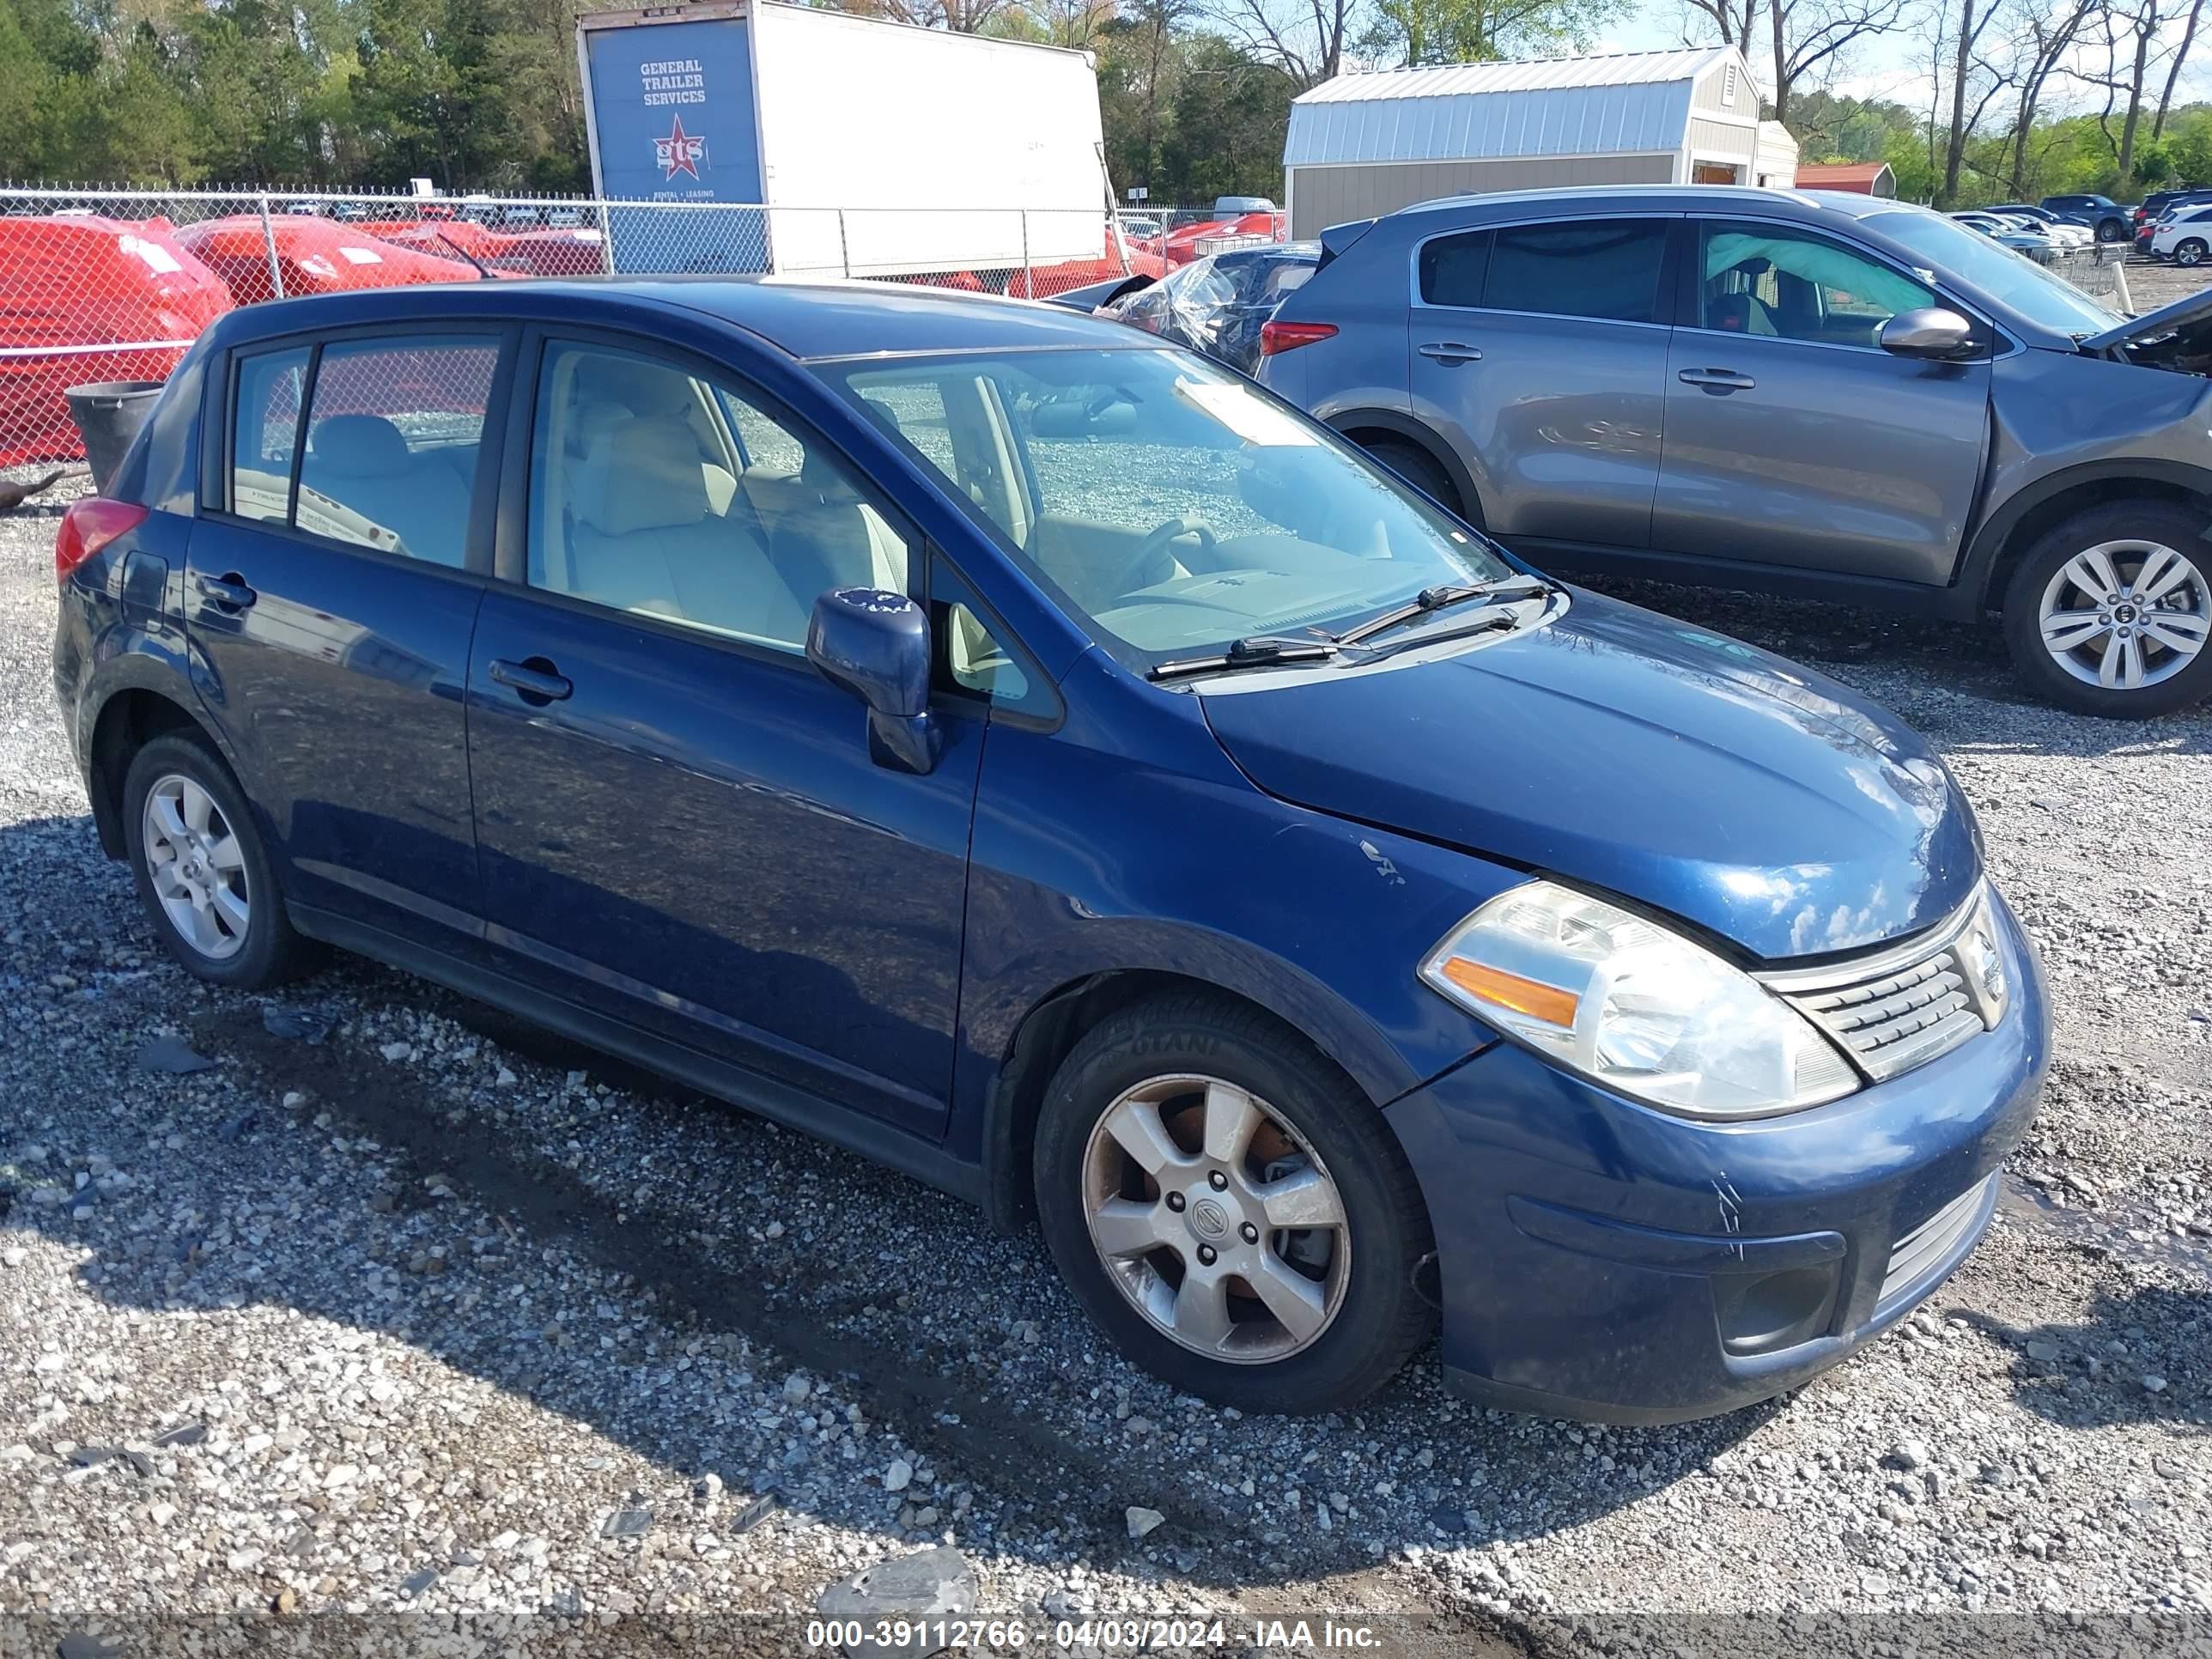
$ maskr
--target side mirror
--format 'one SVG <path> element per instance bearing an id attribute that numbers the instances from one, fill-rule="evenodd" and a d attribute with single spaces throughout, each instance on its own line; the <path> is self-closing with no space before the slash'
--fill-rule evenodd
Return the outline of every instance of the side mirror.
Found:
<path id="1" fill-rule="evenodd" d="M 1882 327 L 1878 338 L 1881 349 L 1894 355 L 1932 360 L 1953 359 L 1960 356 L 1973 344 L 1973 326 L 1966 318 L 1945 307 L 1933 307 L 1911 309 L 1892 317 Z"/>
<path id="2" fill-rule="evenodd" d="M 923 608 L 903 594 L 871 588 L 850 587 L 830 590 L 816 599 L 805 644 L 807 659 L 832 684 L 856 696 L 867 708 L 871 749 L 878 762 L 922 775 L 933 769 L 941 738 L 929 708 L 932 654 L 929 623 Z"/>

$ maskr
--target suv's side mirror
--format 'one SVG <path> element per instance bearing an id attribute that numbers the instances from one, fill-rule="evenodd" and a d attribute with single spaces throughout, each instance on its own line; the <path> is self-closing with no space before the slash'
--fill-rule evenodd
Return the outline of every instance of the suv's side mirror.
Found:
<path id="1" fill-rule="evenodd" d="M 1954 359 L 1966 353 L 1974 343 L 1973 326 L 1964 316 L 1942 307 L 1914 308 L 1893 316 L 1880 331 L 1879 343 L 1883 350 L 1903 356 L 1936 360 Z"/>
<path id="2" fill-rule="evenodd" d="M 826 591 L 815 602 L 806 641 L 806 657 L 830 682 L 853 694 L 866 706 L 872 750 L 878 761 L 921 775 L 933 769 L 941 738 L 929 709 L 932 653 L 930 627 L 925 610 L 905 594 L 871 588 L 848 587 Z"/>

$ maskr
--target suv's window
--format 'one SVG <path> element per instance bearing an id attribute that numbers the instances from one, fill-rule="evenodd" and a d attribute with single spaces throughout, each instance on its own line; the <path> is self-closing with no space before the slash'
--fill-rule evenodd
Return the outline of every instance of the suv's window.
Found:
<path id="1" fill-rule="evenodd" d="M 720 377 L 706 377 L 662 360 L 594 345 L 555 343 L 547 348 L 539 370 L 531 471 L 527 578 L 533 586 L 776 649 L 801 653 L 814 600 L 830 587 L 859 586 L 907 591 L 908 546 L 827 446 Z"/>
<path id="2" fill-rule="evenodd" d="M 237 367 L 231 456 L 230 510 L 239 517 L 282 524 L 289 520 L 290 476 L 310 352 L 303 348 L 243 357 Z"/>
<path id="3" fill-rule="evenodd" d="M 481 338 L 410 337 L 404 341 L 336 342 L 325 346 L 315 368 L 295 523 L 298 528 L 348 543 L 454 568 L 462 567 L 483 427 L 499 354 L 497 342 Z"/>
<path id="4" fill-rule="evenodd" d="M 1480 307 L 1489 261 L 1492 234 L 1485 230 L 1434 238 L 1422 247 L 1419 260 L 1419 292 L 1423 302 L 1432 306 Z"/>
<path id="5" fill-rule="evenodd" d="M 1899 270 L 1832 241 L 1772 224 L 1719 221 L 1700 225 L 1701 325 L 1708 329 L 1807 342 L 1876 349 L 1881 327 L 1897 313 L 1936 303 L 1932 289 Z"/>
<path id="6" fill-rule="evenodd" d="M 1480 302 L 1486 308 L 1631 322 L 1651 322 L 1657 319 L 1659 276 L 1668 231 L 1668 221 L 1628 219 L 1506 228 L 1495 232 Z"/>
<path id="7" fill-rule="evenodd" d="M 1050 697 L 1038 691 L 1021 659 L 1006 645 L 983 617 L 982 608 L 962 578 L 940 559 L 932 562 L 930 595 L 937 647 L 934 678 L 939 690 L 983 698 L 998 707 L 1044 713 L 1050 708 Z"/>

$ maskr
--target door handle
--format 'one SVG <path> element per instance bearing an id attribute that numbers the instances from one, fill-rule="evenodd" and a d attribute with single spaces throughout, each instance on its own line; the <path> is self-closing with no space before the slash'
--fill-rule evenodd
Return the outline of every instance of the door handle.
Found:
<path id="1" fill-rule="evenodd" d="M 1747 390 L 1755 388 L 1756 381 L 1752 376 L 1729 369 L 1702 368 L 1681 370 L 1678 377 L 1681 382 L 1718 391 Z"/>
<path id="2" fill-rule="evenodd" d="M 216 606 L 225 612 L 236 613 L 254 605 L 258 594 L 234 571 L 219 577 L 199 574 L 196 580 L 198 591 Z"/>
<path id="3" fill-rule="evenodd" d="M 514 690 L 522 700 L 537 707 L 569 697 L 573 689 L 571 681 L 559 674 L 551 662 L 542 657 L 535 656 L 520 662 L 495 659 L 488 665 L 490 678 Z"/>
<path id="4" fill-rule="evenodd" d="M 1480 360 L 1483 355 L 1479 348 L 1455 342 L 1440 342 L 1420 344 L 1415 348 L 1419 355 L 1447 364 Z"/>

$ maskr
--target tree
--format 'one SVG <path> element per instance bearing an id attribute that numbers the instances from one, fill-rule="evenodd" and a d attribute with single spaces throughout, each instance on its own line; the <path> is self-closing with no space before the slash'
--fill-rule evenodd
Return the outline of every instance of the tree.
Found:
<path id="1" fill-rule="evenodd" d="M 1357 9 L 1357 0 L 1204 0 L 1211 9 L 1206 14 L 1253 55 L 1279 68 L 1301 91 L 1338 75 L 1355 31 L 1364 21 Z"/>
<path id="2" fill-rule="evenodd" d="M 1586 49 L 1602 27 L 1624 15 L 1629 0 L 1377 0 L 1377 18 L 1361 45 L 1376 56 L 1393 55 L 1407 66 L 1480 61 L 1509 57 L 1546 55 Z"/>

